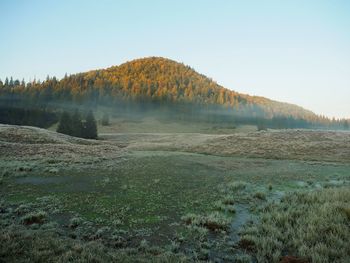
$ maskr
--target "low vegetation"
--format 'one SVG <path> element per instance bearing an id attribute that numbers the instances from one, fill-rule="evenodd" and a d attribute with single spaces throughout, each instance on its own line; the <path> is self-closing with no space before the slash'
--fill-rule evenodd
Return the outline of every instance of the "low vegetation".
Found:
<path id="1" fill-rule="evenodd" d="M 40 224 L 44 223 L 45 217 L 46 219 L 47 215 L 46 213 L 42 211 L 37 211 L 39 212 L 32 212 L 27 214 L 21 218 L 21 222 L 26 225 L 36 224 Z"/>
<path id="2" fill-rule="evenodd" d="M 344 263 L 349 261 L 350 255 L 350 224 L 348 210 L 349 212 L 350 189 L 348 188 L 340 188 L 320 190 L 312 192 L 296 193 L 291 194 L 283 198 L 280 202 L 270 204 L 261 210 L 260 220 L 260 224 L 253 224 L 245 228 L 240 243 L 242 247 L 253 254 L 257 258 L 258 262 L 280 262 L 284 257 L 297 258 L 301 261 L 307 262 L 323 263 L 334 262 Z"/>
<path id="3" fill-rule="evenodd" d="M 209 230 L 214 231 L 227 230 L 229 226 L 230 221 L 228 217 L 227 217 L 221 213 L 217 212 L 214 212 L 210 214 L 205 216 L 202 216 L 194 214 L 188 214 L 184 216 L 181 218 L 184 222 L 185 224 L 193 226 L 199 226 L 207 228 Z"/>
<path id="4" fill-rule="evenodd" d="M 307 151 L 291 154 L 294 160 L 285 158 L 273 159 L 273 151 L 284 151 L 282 143 L 273 145 L 258 158 L 252 158 L 242 152 L 237 156 L 218 152 L 211 144 L 221 141 L 222 151 L 226 151 L 234 140 L 234 135 L 173 134 L 121 135 L 101 140 L 86 140 L 36 128 L 0 125 L 0 260 L 6 262 L 68 262 L 149 262 L 151 258 L 155 262 L 289 262 L 293 260 L 310 263 L 345 262 L 349 219 L 349 178 L 350 166 L 346 158 L 348 146 L 344 144 L 337 163 L 325 161 L 333 146 L 347 141 L 347 134 L 325 132 L 321 133 L 296 132 L 306 145 L 310 143 L 315 147 L 328 140 L 323 149 L 318 152 L 318 161 L 310 161 L 317 155 L 309 155 Z M 270 136 L 285 141 L 291 132 L 269 132 L 247 134 L 235 145 L 241 150 L 254 144 L 256 149 L 270 142 L 266 138 L 260 143 L 260 136 Z M 217 155 L 196 153 L 193 145 L 207 147 L 211 152 L 214 148 Z M 299 142 L 294 142 L 294 147 L 299 147 Z"/>

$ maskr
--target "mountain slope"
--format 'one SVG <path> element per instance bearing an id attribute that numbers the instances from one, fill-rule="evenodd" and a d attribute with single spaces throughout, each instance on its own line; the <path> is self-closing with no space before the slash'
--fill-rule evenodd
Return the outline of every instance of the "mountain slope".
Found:
<path id="1" fill-rule="evenodd" d="M 97 104 L 116 103 L 122 101 L 133 101 L 138 103 L 153 102 L 173 105 L 179 103 L 197 105 L 206 109 L 219 107 L 222 112 L 250 117 L 262 117 L 268 119 L 275 117 L 282 117 L 306 120 L 310 122 L 321 122 L 326 120 L 311 112 L 296 105 L 274 101 L 263 97 L 245 95 L 222 87 L 209 78 L 198 73 L 190 67 L 172 60 L 160 57 L 148 57 L 127 62 L 118 66 L 66 76 L 62 79 L 50 78 L 43 82 L 23 83 L 16 81 L 8 82 L 3 85 L 0 81 L 0 94 L 4 99 L 9 96 L 21 99 L 31 100 L 35 102 L 64 102 L 71 101 L 77 103 L 83 103 L 87 101 Z"/>
<path id="2" fill-rule="evenodd" d="M 105 69 L 92 71 L 71 76 L 81 78 L 86 82 L 93 81 L 95 86 L 102 88 L 109 86 L 114 87 L 109 95 L 113 96 L 134 97 L 143 97 L 155 100 L 159 99 L 171 101 L 184 101 L 205 104 L 217 104 L 232 108 L 249 107 L 253 112 L 258 113 L 260 109 L 264 111 L 266 117 L 280 116 L 291 116 L 308 120 L 316 118 L 315 114 L 296 105 L 274 101 L 263 97 L 245 95 L 225 88 L 219 85 L 208 77 L 198 73 L 188 66 L 165 58 L 157 57 L 137 59 L 123 64 Z"/>

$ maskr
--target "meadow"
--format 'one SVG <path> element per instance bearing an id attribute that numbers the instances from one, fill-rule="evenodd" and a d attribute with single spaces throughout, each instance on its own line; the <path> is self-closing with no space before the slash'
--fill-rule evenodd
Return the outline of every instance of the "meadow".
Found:
<path id="1" fill-rule="evenodd" d="M 111 262 L 208 262 L 347 262 L 350 255 L 349 247 L 350 225 L 350 145 L 350 133 L 342 132 L 291 130 L 253 132 L 252 127 L 228 130 L 221 127 L 219 133 L 189 129 L 182 133 L 180 123 L 177 132 L 170 133 L 167 129 L 146 130 L 147 123 L 137 129 L 135 122 L 125 123 L 124 129 L 119 133 L 111 127 L 101 127 L 99 141 L 79 139 L 37 128 L 4 125 L 0 125 L 0 262 Z M 169 127 L 178 125 L 172 122 Z"/>

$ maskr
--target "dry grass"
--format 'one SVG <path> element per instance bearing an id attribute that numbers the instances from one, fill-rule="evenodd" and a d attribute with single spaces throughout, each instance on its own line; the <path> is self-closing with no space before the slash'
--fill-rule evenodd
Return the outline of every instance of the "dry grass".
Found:
<path id="1" fill-rule="evenodd" d="M 206 144 L 195 145 L 189 149 L 189 151 L 228 156 L 236 155 L 276 159 L 289 159 L 327 161 L 346 162 L 350 162 L 350 132 L 344 132 L 323 131 L 301 130 L 278 130 L 280 131 L 241 133 L 222 136 L 208 140 Z"/>
<path id="2" fill-rule="evenodd" d="M 105 139 L 112 141 L 121 143 L 127 141 L 128 149 L 139 150 L 173 150 L 216 155 L 221 156 L 242 156 L 258 158 L 298 160 L 342 162 L 350 162 L 350 132 L 321 131 L 311 130 L 275 130 L 277 131 L 256 132 L 225 134 L 174 133 L 162 134 L 156 133 L 120 134 L 113 134 L 105 135 Z"/>
<path id="3" fill-rule="evenodd" d="M 299 130 L 283 130 L 262 132 L 235 133 L 230 135 L 214 134 L 184 133 L 164 133 L 104 134 L 104 141 L 85 140 L 64 135 L 38 128 L 20 126 L 0 125 L 0 156 L 17 156 L 21 157 L 36 156 L 54 156 L 54 153 L 65 154 L 67 158 L 72 157 L 66 152 L 73 153 L 70 155 L 93 156 L 111 158 L 117 152 L 122 152 L 122 148 L 133 150 L 171 150 L 227 156 L 241 156 L 274 159 L 285 159 L 308 160 L 343 162 L 350 162 L 350 132 Z"/>
<path id="4" fill-rule="evenodd" d="M 60 159 L 71 162 L 85 157 L 90 158 L 113 159 L 119 156 L 123 151 L 117 143 L 112 143 L 104 141 L 89 140 L 77 138 L 35 127 L 7 125 L 0 124 L 0 157 L 3 158 L 20 159 L 41 160 L 44 158 L 52 158 L 56 160 Z"/>

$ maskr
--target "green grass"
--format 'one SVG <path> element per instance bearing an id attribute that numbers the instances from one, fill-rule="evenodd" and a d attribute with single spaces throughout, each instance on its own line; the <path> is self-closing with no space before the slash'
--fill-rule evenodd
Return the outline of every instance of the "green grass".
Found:
<path id="1" fill-rule="evenodd" d="M 348 185 L 346 180 L 350 173 L 350 166 L 345 164 L 316 163 L 299 161 L 254 159 L 159 151 L 151 152 L 140 152 L 128 153 L 121 162 L 108 162 L 104 165 L 93 167 L 87 162 L 65 166 L 59 163 L 50 163 L 50 169 L 60 165 L 56 173 L 50 173 L 44 160 L 34 163 L 18 161 L 14 162 L 4 160 L 0 161 L 0 168 L 9 172 L 4 178 L 0 188 L 0 196 L 2 201 L 9 206 L 17 207 L 19 211 L 7 214 L 20 218 L 27 216 L 29 211 L 43 211 L 48 215 L 38 231 L 54 223 L 67 240 L 52 236 L 46 237 L 58 246 L 51 250 L 61 256 L 48 254 L 55 258 L 68 257 L 82 261 L 89 257 L 96 259 L 88 252 L 96 250 L 98 255 L 107 249 L 107 256 L 99 258 L 101 263 L 126 254 L 128 259 L 135 259 L 135 254 L 130 256 L 124 249 L 117 256 L 108 250 L 109 246 L 136 248 L 136 253 L 157 254 L 159 244 L 165 250 L 160 253 L 168 259 L 174 256 L 165 253 L 168 249 L 181 252 L 174 258 L 181 261 L 184 252 L 192 260 L 220 257 L 232 256 L 232 261 L 236 258 L 238 262 L 248 262 L 251 256 L 235 251 L 229 241 L 238 230 L 230 228 L 230 223 L 240 219 L 240 209 L 245 206 L 256 219 L 262 213 L 260 208 L 269 202 L 280 198 L 278 193 L 286 193 L 290 191 L 314 191 L 318 182 L 321 186 L 336 187 Z M 7 242 L 19 242 L 25 233 L 13 233 L 7 226 L 8 219 L 0 219 L 0 223 L 5 226 L 2 238 Z M 45 240 L 46 236 L 32 229 L 24 228 L 36 233 L 32 239 L 25 241 L 23 254 L 30 253 L 25 246 L 40 246 L 40 236 Z M 97 247 L 88 248 L 84 238 L 97 243 Z M 186 225 L 184 215 L 193 214 L 193 220 Z M 143 238 L 147 241 L 148 247 L 138 249 Z M 69 248 L 67 254 L 59 248 L 66 243 Z M 343 205 L 341 209 L 345 218 L 349 207 Z M 33 167 L 30 171 L 19 171 L 18 167 Z M 306 182 L 307 187 L 300 187 L 300 181 Z M 75 246 L 83 250 L 76 255 Z M 108 226 L 109 231 L 96 232 Z M 31 255 L 32 259 L 37 259 L 37 255 Z M 6 235 L 12 239 L 6 241 Z M 275 257 L 280 257 L 276 251 Z M 12 245 L 18 249 L 16 244 Z"/>
<path id="2" fill-rule="evenodd" d="M 264 208 L 261 215 L 259 224 L 250 226 L 246 228 L 242 237 L 241 244 L 250 244 L 249 250 L 254 254 L 259 262 L 280 262 L 282 257 L 287 255 L 297 257 L 308 262 L 322 263 L 333 262 L 348 262 L 350 255 L 350 234 L 349 219 L 344 209 L 349 205 L 350 195 L 350 187 L 320 190 L 306 193 L 294 193 L 283 198 L 279 204 L 271 204 Z"/>

